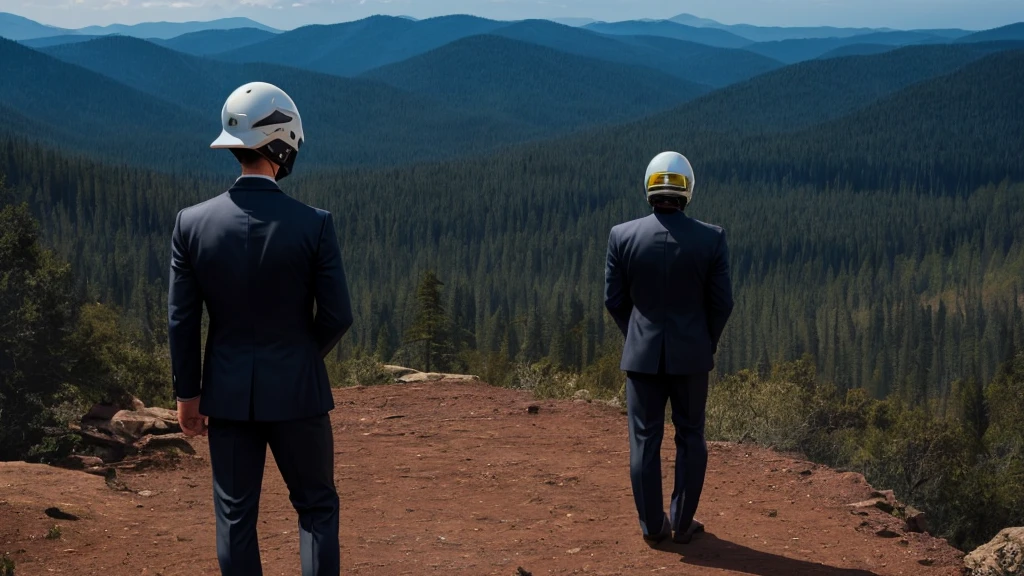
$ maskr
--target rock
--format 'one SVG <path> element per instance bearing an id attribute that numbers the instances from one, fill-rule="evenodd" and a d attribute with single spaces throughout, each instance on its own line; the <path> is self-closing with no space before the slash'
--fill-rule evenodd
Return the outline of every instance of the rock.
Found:
<path id="1" fill-rule="evenodd" d="M 76 470 L 84 470 L 84 469 L 103 465 L 104 463 L 102 459 L 94 456 L 76 455 L 69 455 L 56 464 L 59 466 L 65 468 Z"/>
<path id="2" fill-rule="evenodd" d="M 131 399 L 131 410 L 136 411 L 142 411 L 145 407 L 144 403 L 138 398 L 133 396 Z"/>
<path id="3" fill-rule="evenodd" d="M 884 500 L 879 500 L 875 502 L 874 506 L 879 509 L 888 514 L 892 514 L 896 509 L 894 505 Z"/>
<path id="4" fill-rule="evenodd" d="M 606 401 L 607 405 L 613 408 L 623 408 L 623 403 L 618 397 L 614 397 Z"/>
<path id="5" fill-rule="evenodd" d="M 402 383 L 412 383 L 438 381 L 444 379 L 444 374 L 430 373 L 414 372 L 398 378 L 398 381 Z"/>
<path id="6" fill-rule="evenodd" d="M 1015 576 L 1024 575 L 1024 527 L 1004 528 L 994 539 L 978 548 L 966 556 L 964 560 L 965 566 L 970 576 Z"/>
<path id="7" fill-rule="evenodd" d="M 517 569 L 514 575 L 512 576 L 533 576 L 531 572 L 528 571 L 521 567 L 517 567 Z"/>
<path id="8" fill-rule="evenodd" d="M 588 403 L 592 401 L 592 395 L 590 391 L 586 389 L 581 389 L 576 391 L 573 395 L 573 401 L 586 402 Z"/>
<path id="9" fill-rule="evenodd" d="M 531 405 L 527 407 L 527 413 L 530 414 L 538 414 L 540 410 L 540 406 L 536 405 Z"/>
<path id="10" fill-rule="evenodd" d="M 896 498 L 893 490 L 884 490 L 880 491 L 876 490 L 871 493 L 871 498 L 884 498 L 886 502 L 890 503 L 894 507 L 898 506 L 898 501 Z"/>
<path id="11" fill-rule="evenodd" d="M 137 453 L 137 448 L 122 438 L 105 429 L 100 429 L 83 425 L 77 432 L 82 439 L 84 443 L 91 445 L 94 450 L 98 450 L 102 452 L 102 459 L 106 462 L 114 462 L 122 460 L 127 455 Z"/>
<path id="12" fill-rule="evenodd" d="M 158 418 L 159 418 L 171 424 L 175 424 L 178 422 L 177 411 L 158 407 L 148 407 L 138 411 Z"/>
<path id="13" fill-rule="evenodd" d="M 935 560 L 931 558 L 925 558 L 918 560 L 918 563 L 923 566 L 931 566 L 934 564 Z"/>
<path id="14" fill-rule="evenodd" d="M 876 507 L 876 504 L 880 501 L 877 499 L 872 499 L 850 504 L 846 506 L 856 509 L 859 509 Z"/>
<path id="15" fill-rule="evenodd" d="M 925 533 L 929 532 L 926 515 L 924 512 L 910 506 L 907 506 L 904 511 L 904 518 L 906 522 L 908 530 L 912 532 Z"/>
<path id="16" fill-rule="evenodd" d="M 887 528 L 883 528 L 875 532 L 877 536 L 885 538 L 895 538 L 900 536 L 900 534 Z"/>
<path id="17" fill-rule="evenodd" d="M 179 433 L 157 436 L 148 436 L 144 438 L 136 445 L 139 450 L 145 452 L 160 451 L 177 450 L 190 455 L 195 455 L 195 450 L 183 434 Z"/>
<path id="18" fill-rule="evenodd" d="M 130 438 L 137 439 L 149 434 L 167 434 L 181 432 L 175 415 L 173 420 L 151 414 L 145 411 L 130 411 L 124 410 L 117 413 L 109 422 L 110 430 L 116 434 Z"/>
<path id="19" fill-rule="evenodd" d="M 397 379 L 409 374 L 418 373 L 418 371 L 414 369 L 395 365 L 383 365 L 383 370 L 393 378 Z"/>
<path id="20" fill-rule="evenodd" d="M 105 478 L 106 478 L 115 470 L 112 468 L 100 466 L 96 467 L 91 467 L 83 470 L 85 473 Z"/>
<path id="21" fill-rule="evenodd" d="M 84 421 L 92 420 L 109 421 L 115 414 L 123 409 L 123 407 L 110 403 L 97 403 L 85 415 L 82 419 Z"/>
<path id="22" fill-rule="evenodd" d="M 481 379 L 479 377 L 474 375 L 458 374 L 444 374 L 442 379 L 446 380 L 467 382 L 472 381 L 478 381 Z"/>

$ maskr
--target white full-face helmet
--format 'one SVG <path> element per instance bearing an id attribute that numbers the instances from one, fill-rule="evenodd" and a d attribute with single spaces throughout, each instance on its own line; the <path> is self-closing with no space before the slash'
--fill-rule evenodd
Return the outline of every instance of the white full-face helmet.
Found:
<path id="1" fill-rule="evenodd" d="M 649 202 L 656 197 L 669 197 L 682 198 L 687 205 L 691 201 L 695 182 L 693 170 L 688 160 L 681 154 L 672 151 L 659 154 L 649 163 L 644 180 L 645 195 Z"/>
<path id="2" fill-rule="evenodd" d="M 215 149 L 245 149 L 254 150 L 280 167 L 276 176 L 278 180 L 290 174 L 296 157 L 304 141 L 304 136 L 300 116 L 294 101 L 280 88 L 264 82 L 252 82 L 239 87 L 227 99 L 222 110 L 222 133 L 210 146 Z"/>

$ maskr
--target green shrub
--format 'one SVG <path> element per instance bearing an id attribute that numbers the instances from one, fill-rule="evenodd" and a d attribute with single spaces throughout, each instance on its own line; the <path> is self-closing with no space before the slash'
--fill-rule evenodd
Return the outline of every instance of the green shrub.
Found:
<path id="1" fill-rule="evenodd" d="M 393 381 L 392 377 L 384 368 L 382 363 L 373 356 L 361 354 L 342 362 L 327 361 L 328 374 L 333 387 L 345 387 L 361 385 L 365 386 L 385 384 Z"/>
<path id="2" fill-rule="evenodd" d="M 5 553 L 0 559 L 0 576 L 15 576 L 15 562 Z"/>

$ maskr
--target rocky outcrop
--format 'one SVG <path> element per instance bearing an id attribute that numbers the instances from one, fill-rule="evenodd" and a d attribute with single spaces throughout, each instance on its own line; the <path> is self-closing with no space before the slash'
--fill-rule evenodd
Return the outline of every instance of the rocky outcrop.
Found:
<path id="1" fill-rule="evenodd" d="M 413 383 L 432 382 L 445 380 L 452 381 L 480 381 L 479 377 L 472 375 L 440 373 L 436 373 L 430 372 L 426 373 L 405 367 L 393 365 L 383 365 L 384 371 L 393 379 L 395 383 Z"/>
<path id="2" fill-rule="evenodd" d="M 97 404 L 90 409 L 78 424 L 71 427 L 81 439 L 81 453 L 72 455 L 58 462 L 58 466 L 100 474 L 105 473 L 109 464 L 123 462 L 126 458 L 141 457 L 157 452 L 166 452 L 172 449 L 184 454 L 193 454 L 194 450 L 181 433 L 176 411 L 157 407 L 146 407 L 140 400 L 134 398 L 122 405 L 103 403 Z"/>
<path id="3" fill-rule="evenodd" d="M 161 408 L 149 407 L 142 407 L 134 410 L 120 410 L 116 412 L 108 419 L 83 418 L 82 424 L 83 428 L 91 428 L 105 431 L 132 441 L 137 440 L 147 435 L 171 434 L 181 432 L 175 411 Z"/>
<path id="4" fill-rule="evenodd" d="M 864 515 L 864 509 L 876 508 L 905 522 L 905 529 L 910 532 L 923 533 L 930 533 L 925 513 L 913 507 L 900 502 L 896 498 L 894 491 L 890 490 L 873 491 L 870 499 L 849 504 L 852 513 Z"/>
<path id="5" fill-rule="evenodd" d="M 993 540 L 970 553 L 965 558 L 965 566 L 970 576 L 1024 576 L 1024 527 L 1016 527 L 1002 530 Z"/>

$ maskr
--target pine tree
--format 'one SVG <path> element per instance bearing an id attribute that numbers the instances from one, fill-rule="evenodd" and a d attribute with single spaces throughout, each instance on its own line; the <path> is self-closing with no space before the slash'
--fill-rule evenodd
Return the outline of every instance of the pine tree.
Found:
<path id="1" fill-rule="evenodd" d="M 407 329 L 405 343 L 421 347 L 421 361 L 425 371 L 444 370 L 451 360 L 452 349 L 449 319 L 446 315 L 442 301 L 441 289 L 443 284 L 434 272 L 427 270 L 421 279 L 416 294 L 417 309 L 413 324 Z"/>

